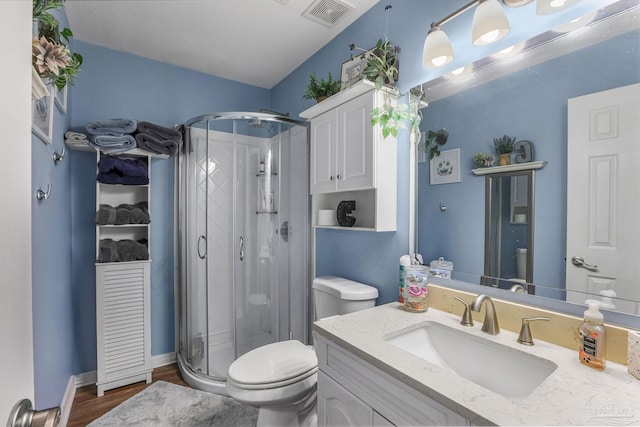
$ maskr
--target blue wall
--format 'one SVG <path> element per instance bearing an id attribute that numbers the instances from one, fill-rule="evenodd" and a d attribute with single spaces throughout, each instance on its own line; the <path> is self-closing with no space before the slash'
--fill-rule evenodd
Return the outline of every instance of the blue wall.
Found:
<path id="1" fill-rule="evenodd" d="M 564 288 L 565 274 L 566 228 L 567 99 L 587 94 L 630 84 L 640 81 L 640 32 L 636 31 L 584 49 L 432 103 L 424 111 L 423 128 L 435 130 L 445 127 L 451 135 L 445 149 L 461 148 L 461 183 L 429 186 L 429 170 L 427 161 L 419 166 L 419 246 L 426 260 L 435 259 L 440 256 L 454 262 L 454 270 L 482 275 L 484 268 L 484 177 L 472 175 L 474 153 L 479 151 L 493 154 L 493 138 L 506 134 L 533 141 L 536 160 L 547 160 L 548 164 L 536 173 L 534 259 L 534 283 Z M 446 213 L 440 212 L 440 202 L 448 206 Z"/>
<path id="2" fill-rule="evenodd" d="M 170 127 L 202 114 L 224 111 L 253 111 L 270 107 L 269 90 L 259 88 L 215 77 L 78 41 L 77 49 L 84 57 L 84 65 L 73 92 L 72 128 L 82 130 L 86 123 L 95 120 L 124 117 L 151 122 Z M 73 362 L 73 370 L 76 374 L 96 369 L 95 294 L 95 153 L 73 152 L 71 156 L 73 186 L 71 208 L 73 220 L 72 264 L 75 337 L 76 349 Z M 151 287 L 151 328 L 152 356 L 173 352 L 175 347 L 174 298 L 174 274 L 173 209 L 174 165 L 172 159 L 165 160 L 153 159 L 151 169 Z"/>

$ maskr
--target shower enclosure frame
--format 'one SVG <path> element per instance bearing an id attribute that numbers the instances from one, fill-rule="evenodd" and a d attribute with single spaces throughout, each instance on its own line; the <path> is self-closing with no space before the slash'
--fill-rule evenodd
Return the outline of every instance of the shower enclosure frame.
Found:
<path id="1" fill-rule="evenodd" d="M 250 127 L 260 127 L 265 123 L 277 123 L 290 126 L 289 130 L 296 126 L 304 128 L 305 160 L 305 196 L 304 205 L 306 209 L 304 235 L 305 260 L 306 264 L 304 271 L 305 280 L 303 293 L 304 297 L 302 336 L 292 336 L 291 306 L 288 302 L 288 339 L 297 339 L 306 343 L 310 343 L 311 315 L 312 311 L 310 294 L 312 249 L 311 244 L 311 199 L 309 193 L 310 141 L 309 122 L 291 119 L 283 115 L 259 112 L 221 112 L 192 118 L 185 123 L 185 143 L 175 161 L 175 193 L 174 213 L 175 231 L 174 235 L 175 279 L 176 358 L 183 379 L 193 387 L 218 394 L 226 395 L 226 382 L 193 370 L 190 363 L 183 357 L 183 346 L 191 344 L 182 342 L 182 338 L 188 335 L 187 331 L 186 294 L 186 276 L 189 266 L 182 254 L 186 249 L 186 238 L 185 231 L 188 214 L 181 214 L 181 208 L 187 200 L 182 183 L 182 176 L 187 166 L 183 154 L 190 132 L 186 132 L 193 126 L 200 124 L 206 125 L 204 131 L 206 136 L 205 141 L 211 142 L 209 134 L 212 122 L 228 121 L 233 123 L 233 162 L 238 161 L 235 157 L 236 131 L 237 121 L 246 121 Z M 233 311 L 235 312 L 237 305 L 235 274 L 232 286 Z M 234 335 L 233 345 L 237 354 L 237 343 Z M 233 201 L 235 210 L 236 194 L 234 190 Z M 288 295 L 291 299 L 291 291 L 289 287 Z M 234 162 L 234 180 L 236 166 Z M 234 360 L 240 355 L 236 354 Z M 293 143 L 289 138 L 289 143 Z"/>

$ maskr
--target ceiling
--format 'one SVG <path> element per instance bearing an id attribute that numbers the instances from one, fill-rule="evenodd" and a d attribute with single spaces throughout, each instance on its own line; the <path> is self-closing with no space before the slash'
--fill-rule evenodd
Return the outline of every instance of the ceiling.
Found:
<path id="1" fill-rule="evenodd" d="M 378 0 L 69 0 L 65 4 L 65 10 L 75 39 L 244 83 L 270 89 L 303 63 L 358 18 L 376 4 Z M 316 7 L 319 2 L 325 2 L 319 7 L 335 22 L 332 28 L 302 15 L 311 6 Z M 339 19 L 335 19 L 341 7 L 348 10 Z"/>

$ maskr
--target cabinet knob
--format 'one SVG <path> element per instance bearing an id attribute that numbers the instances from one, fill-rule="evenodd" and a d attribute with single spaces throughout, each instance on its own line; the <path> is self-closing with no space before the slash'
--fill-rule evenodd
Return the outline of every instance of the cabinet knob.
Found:
<path id="1" fill-rule="evenodd" d="M 330 181 L 333 181 L 334 180 L 334 176 L 330 176 Z"/>
<path id="2" fill-rule="evenodd" d="M 339 180 L 341 179 L 341 175 L 339 173 L 336 178 Z"/>

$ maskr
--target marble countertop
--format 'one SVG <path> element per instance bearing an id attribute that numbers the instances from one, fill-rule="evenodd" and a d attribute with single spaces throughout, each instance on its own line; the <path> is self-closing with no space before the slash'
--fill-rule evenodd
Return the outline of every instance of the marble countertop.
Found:
<path id="1" fill-rule="evenodd" d="M 503 329 L 496 337 L 483 332 L 479 321 L 472 327 L 461 327 L 459 316 L 430 308 L 426 313 L 408 313 L 400 303 L 391 303 L 363 311 L 321 320 L 314 323 L 314 331 L 464 417 L 474 424 L 521 425 L 640 425 L 640 381 L 629 374 L 625 366 L 608 361 L 605 370 L 600 372 L 579 363 L 577 352 L 535 338 L 535 324 L 532 328 L 535 346 L 525 346 L 517 343 L 517 334 Z M 432 364 L 385 341 L 385 338 L 416 327 L 426 321 L 439 323 L 554 362 L 559 367 L 526 398 L 508 398 L 478 385 L 446 369 Z M 474 357 L 471 350 L 468 357 Z"/>

